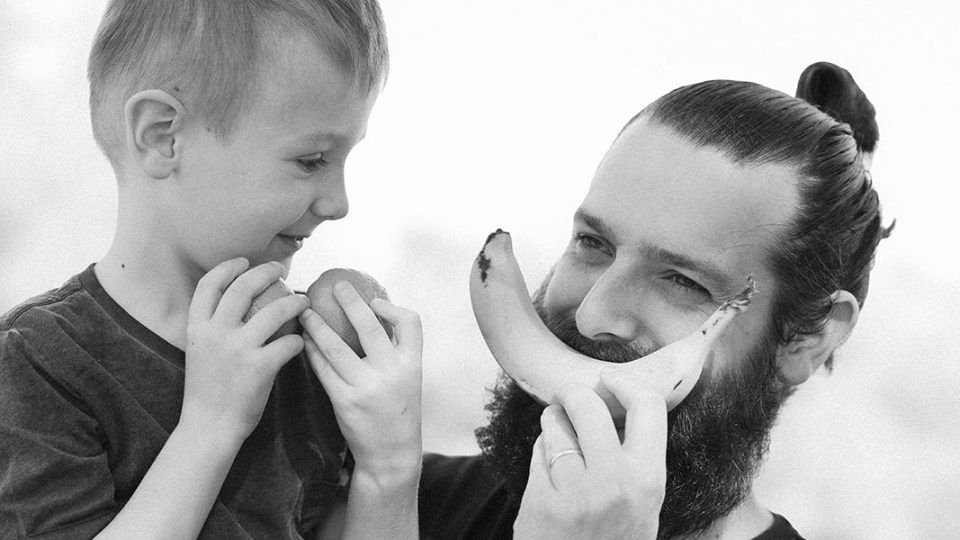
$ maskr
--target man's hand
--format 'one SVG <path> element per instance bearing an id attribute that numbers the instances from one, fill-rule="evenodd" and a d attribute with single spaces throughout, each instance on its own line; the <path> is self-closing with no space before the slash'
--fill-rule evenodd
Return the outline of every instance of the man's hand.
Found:
<path id="1" fill-rule="evenodd" d="M 271 302 L 244 324 L 242 320 L 250 306 L 252 299 L 280 277 L 285 269 L 278 263 L 266 263 L 247 270 L 248 262 L 244 259 L 233 259 L 220 264 L 200 279 L 194 294 L 188 317 L 184 391 L 181 422 L 203 430 L 213 430 L 229 440 L 242 442 L 258 424 L 277 373 L 283 365 L 303 349 L 303 339 L 296 335 L 288 335 L 264 344 L 284 323 L 298 316 L 310 303 L 303 295 L 292 295 Z"/>
<path id="2" fill-rule="evenodd" d="M 514 528 L 517 539 L 540 538 L 555 540 L 564 538 L 617 539 L 656 539 L 666 475 L 665 460 L 667 425 L 666 407 L 663 397 L 635 381 L 604 377 L 603 382 L 627 410 L 622 444 L 607 407 L 595 392 L 583 385 L 568 385 L 558 395 L 560 404 L 548 406 L 541 417 L 543 432 L 534 445 L 529 479 Z"/>

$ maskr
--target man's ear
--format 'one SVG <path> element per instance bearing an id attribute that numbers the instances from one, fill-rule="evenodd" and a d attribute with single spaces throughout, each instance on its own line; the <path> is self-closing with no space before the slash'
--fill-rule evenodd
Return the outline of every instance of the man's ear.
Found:
<path id="1" fill-rule="evenodd" d="M 832 307 L 821 331 L 815 334 L 799 336 L 789 343 L 778 348 L 776 361 L 780 380 L 790 385 L 798 385 L 807 380 L 831 355 L 847 338 L 855 326 L 859 315 L 859 305 L 855 297 L 847 291 L 841 290 L 834 293 L 832 297 Z"/>
<path id="2" fill-rule="evenodd" d="M 162 90 L 152 89 L 139 92 L 130 97 L 125 104 L 125 131 L 128 154 L 147 175 L 156 179 L 163 179 L 168 177 L 178 165 L 180 154 L 179 141 L 185 115 L 185 109 L 179 100 Z"/>

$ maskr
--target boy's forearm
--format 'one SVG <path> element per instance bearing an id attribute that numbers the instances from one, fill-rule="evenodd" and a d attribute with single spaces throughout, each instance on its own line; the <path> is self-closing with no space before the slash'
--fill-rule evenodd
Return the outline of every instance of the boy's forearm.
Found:
<path id="1" fill-rule="evenodd" d="M 417 496 L 420 472 L 419 467 L 414 470 L 401 472 L 388 479 L 375 478 L 359 468 L 354 470 L 351 481 L 342 536 L 345 539 L 372 539 L 379 538 L 402 539 L 419 539 Z"/>
<path id="2" fill-rule="evenodd" d="M 196 538 L 206 520 L 239 449 L 242 440 L 219 437 L 216 433 L 186 426 L 181 423 L 172 433 L 133 495 L 118 515 L 96 538 Z"/>

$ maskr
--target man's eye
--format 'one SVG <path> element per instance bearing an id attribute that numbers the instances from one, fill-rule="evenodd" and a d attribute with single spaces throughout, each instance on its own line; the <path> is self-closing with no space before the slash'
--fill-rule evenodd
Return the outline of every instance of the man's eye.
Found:
<path id="1" fill-rule="evenodd" d="M 669 276 L 669 280 L 673 283 L 674 286 L 678 288 L 683 292 L 697 293 L 709 296 L 710 294 L 708 290 L 695 281 L 684 275 L 677 273 Z"/>
<path id="2" fill-rule="evenodd" d="M 577 234 L 575 237 L 575 241 L 578 247 L 595 250 L 605 249 L 605 244 L 601 240 L 593 236 L 585 234 Z"/>
<path id="3" fill-rule="evenodd" d="M 321 156 L 316 157 L 308 159 L 297 159 L 296 161 L 298 165 L 303 171 L 308 172 L 313 172 L 329 163 Z"/>

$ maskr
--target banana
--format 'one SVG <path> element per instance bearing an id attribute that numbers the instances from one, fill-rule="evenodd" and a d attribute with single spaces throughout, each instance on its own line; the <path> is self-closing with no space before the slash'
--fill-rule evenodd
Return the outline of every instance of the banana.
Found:
<path id="1" fill-rule="evenodd" d="M 521 271 L 513 252 L 510 234 L 499 229 L 489 236 L 471 269 L 470 292 L 473 310 L 484 340 L 496 360 L 508 375 L 527 393 L 544 404 L 553 402 L 558 391 L 567 383 L 578 382 L 593 388 L 605 402 L 615 420 L 622 421 L 625 415 L 623 407 L 600 382 L 601 373 L 610 372 L 642 381 L 664 396 L 669 411 L 686 398 L 698 380 L 704 364 L 720 334 L 736 316 L 748 307 L 755 285 L 751 278 L 746 289 L 720 306 L 696 332 L 639 359 L 624 363 L 610 363 L 582 355 L 559 340 L 546 326 L 535 311 Z"/>

